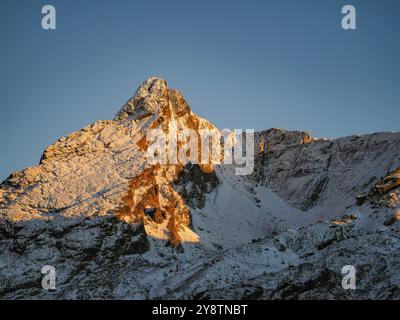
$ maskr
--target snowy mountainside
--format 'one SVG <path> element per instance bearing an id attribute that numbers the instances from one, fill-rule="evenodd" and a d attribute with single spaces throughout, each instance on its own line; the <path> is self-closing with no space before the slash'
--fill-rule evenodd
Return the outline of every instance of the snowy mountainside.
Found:
<path id="1" fill-rule="evenodd" d="M 321 206 L 331 213 L 321 215 L 321 219 L 327 219 L 343 212 L 348 207 L 354 205 L 356 196 L 368 192 L 377 180 L 399 167 L 400 155 L 400 148 L 399 133 L 391 132 L 353 136 L 336 139 L 320 139 L 310 138 L 306 132 L 289 132 L 278 129 L 272 129 L 259 133 L 258 139 L 268 140 L 268 149 L 264 157 L 256 158 L 258 171 L 253 174 L 254 180 L 270 187 L 285 200 L 304 211 L 308 211 L 316 206 L 320 207 L 315 211 L 322 210 Z"/>
<path id="2" fill-rule="evenodd" d="M 235 165 L 151 164 L 146 157 L 146 133 L 155 128 L 166 130 L 189 128 L 197 132 L 203 129 L 218 130 L 210 122 L 195 115 L 179 91 L 169 88 L 165 80 L 153 76 L 143 83 L 112 120 L 99 121 L 60 139 L 45 150 L 39 164 L 11 174 L 0 186 L 0 299 L 63 299 L 150 299 L 157 298 L 204 299 L 208 298 L 229 299 L 343 299 L 400 298 L 400 278 L 397 271 L 400 242 L 400 133 L 388 132 L 334 139 L 314 139 L 306 132 L 271 129 L 255 134 L 255 169 L 249 177 L 235 175 Z M 341 286 L 341 267 L 353 264 L 357 270 L 357 290 L 344 290 Z M 48 291 L 41 288 L 41 268 L 45 265 L 53 265 L 57 272 L 57 289 Z"/>

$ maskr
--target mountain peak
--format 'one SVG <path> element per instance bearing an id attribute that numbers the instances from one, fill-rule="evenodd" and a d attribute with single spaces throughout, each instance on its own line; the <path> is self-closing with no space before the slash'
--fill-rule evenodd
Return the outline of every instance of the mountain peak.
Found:
<path id="1" fill-rule="evenodd" d="M 161 78 L 153 76 L 144 81 L 141 86 L 137 89 L 133 97 L 129 99 L 116 115 L 114 119 L 119 121 L 127 119 L 129 116 L 135 119 L 147 116 L 153 114 L 158 114 L 168 101 L 168 92 L 167 81 Z"/>

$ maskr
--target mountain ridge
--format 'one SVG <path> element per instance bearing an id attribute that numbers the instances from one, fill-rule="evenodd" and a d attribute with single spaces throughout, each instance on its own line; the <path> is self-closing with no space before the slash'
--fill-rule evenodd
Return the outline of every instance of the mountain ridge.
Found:
<path id="1" fill-rule="evenodd" d="M 400 167 L 400 133 L 390 132 L 330 139 L 311 138 L 307 132 L 270 129 L 255 133 L 255 171 L 247 177 L 234 174 L 236 165 L 168 164 L 151 164 L 146 157 L 146 133 L 151 129 L 171 130 L 189 128 L 198 133 L 202 129 L 219 130 L 208 121 L 195 115 L 179 91 L 169 88 L 166 81 L 153 76 L 143 83 L 112 120 L 101 120 L 59 139 L 44 151 L 39 165 L 14 173 L 0 184 L 0 277 L 5 280 L 0 284 L 0 298 L 159 298 L 297 298 L 397 298 L 400 279 L 394 277 L 400 244 L 397 213 L 400 208 L 396 175 Z M 341 266 L 352 263 L 364 272 L 359 291 L 350 292 L 341 289 Z M 52 292 L 41 289 L 41 266 L 52 264 L 58 271 L 58 290 Z M 386 292 L 382 294 L 373 289 L 374 282 Z M 389 191 L 381 192 L 380 185 L 389 184 Z M 378 271 L 385 266 L 381 280 Z"/>

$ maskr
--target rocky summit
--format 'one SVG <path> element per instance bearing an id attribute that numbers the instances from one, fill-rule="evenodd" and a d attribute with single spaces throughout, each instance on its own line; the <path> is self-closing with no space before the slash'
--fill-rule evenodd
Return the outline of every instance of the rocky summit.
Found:
<path id="1" fill-rule="evenodd" d="M 235 174 L 236 164 L 153 164 L 145 157 L 149 146 L 146 136 L 151 129 L 218 130 L 213 124 L 193 113 L 181 93 L 168 87 L 165 80 L 153 76 L 145 81 L 112 120 L 99 121 L 59 139 L 45 150 L 38 165 L 11 174 L 0 186 L 0 299 L 400 299 L 400 277 L 398 271 L 400 253 L 400 132 L 386 132 L 332 139 L 313 138 L 306 132 L 271 129 L 255 133 L 253 174 L 240 176 Z M 55 288 L 48 290 L 42 288 L 42 266 L 53 266 L 56 273 Z M 342 287 L 342 268 L 351 265 L 356 269 L 355 290 Z"/>

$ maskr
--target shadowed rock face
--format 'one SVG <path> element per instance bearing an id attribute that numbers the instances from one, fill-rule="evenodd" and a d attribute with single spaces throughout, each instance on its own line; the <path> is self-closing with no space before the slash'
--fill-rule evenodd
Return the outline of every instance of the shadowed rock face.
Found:
<path id="1" fill-rule="evenodd" d="M 35 220 L 29 220 L 12 223 L 3 221 L 0 236 L 1 260 L 3 264 L 1 270 L 0 297 L 5 298 L 38 298 L 47 294 L 41 286 L 42 276 L 41 271 L 43 266 L 51 265 L 56 267 L 57 275 L 57 284 L 66 285 L 78 275 L 82 275 L 96 269 L 102 268 L 114 263 L 124 256 L 135 254 L 142 254 L 149 250 L 149 242 L 142 224 L 130 225 L 119 220 L 114 216 L 83 218 L 67 218 L 59 217 L 51 221 Z"/>
<path id="2" fill-rule="evenodd" d="M 121 298 L 142 299 L 162 298 L 193 299 L 216 298 L 243 299 L 344 299 L 399 298 L 400 279 L 397 275 L 400 247 L 400 190 L 396 180 L 400 163 L 400 134 L 392 132 L 332 139 L 317 139 L 304 132 L 273 129 L 256 133 L 255 168 L 253 175 L 239 177 L 234 174 L 235 166 L 208 166 L 193 164 L 156 165 L 148 163 L 146 134 L 149 129 L 189 128 L 198 131 L 205 128 L 217 130 L 212 124 L 194 114 L 180 92 L 168 87 L 165 80 L 153 77 L 145 81 L 112 120 L 100 121 L 61 138 L 45 150 L 38 166 L 13 173 L 0 186 L 0 299 L 30 298 L 109 299 Z M 345 291 L 341 286 L 341 267 L 350 264 L 357 268 L 357 291 Z M 57 289 L 50 292 L 41 288 L 41 268 L 46 265 L 55 266 Z M 358 195 L 364 195 L 363 201 L 357 201 Z"/>
<path id="3" fill-rule="evenodd" d="M 342 210 L 356 203 L 356 197 L 361 194 L 367 193 L 380 178 L 396 168 L 400 162 L 399 155 L 400 146 L 398 133 L 390 132 L 386 133 L 347 137 L 338 139 L 322 139 L 310 138 L 306 132 L 286 131 L 279 129 L 271 129 L 258 134 L 256 139 L 266 141 L 266 152 L 261 156 L 256 157 L 256 169 L 251 178 L 258 183 L 269 187 L 290 203 L 304 211 L 306 211 L 330 198 L 336 197 L 340 200 L 335 209 Z"/>
<path id="4" fill-rule="evenodd" d="M 215 172 L 215 171 L 208 172 L 204 171 L 200 165 L 194 164 L 189 163 L 180 171 L 176 179 L 173 183 L 174 188 L 182 197 L 187 205 L 194 208 L 203 208 L 205 204 L 205 196 L 216 188 L 220 182 Z"/>

